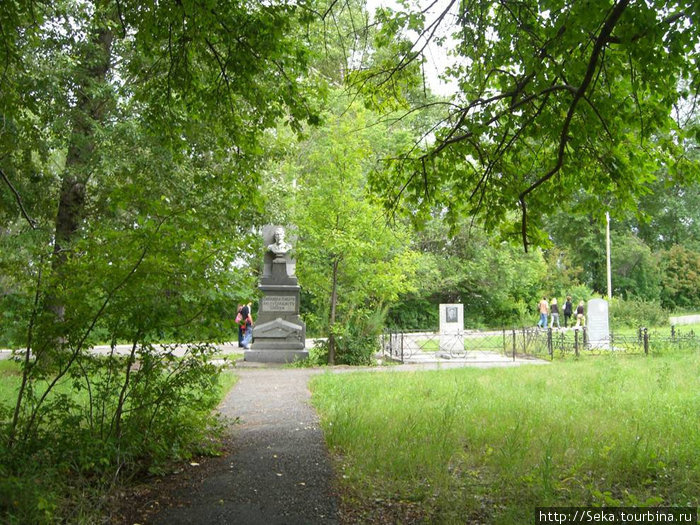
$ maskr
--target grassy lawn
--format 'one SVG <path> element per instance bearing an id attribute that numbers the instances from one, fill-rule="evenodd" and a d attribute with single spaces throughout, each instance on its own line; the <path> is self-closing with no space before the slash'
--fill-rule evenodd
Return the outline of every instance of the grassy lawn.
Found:
<path id="1" fill-rule="evenodd" d="M 500 369 L 465 369 L 403 373 L 321 375 L 312 381 L 313 401 L 321 415 L 326 438 L 335 457 L 345 508 L 356 507 L 366 509 L 357 521 L 373 521 L 389 512 L 397 522 L 533 524 L 535 506 L 622 505 L 699 506 L 700 496 L 700 352 L 649 357 L 613 355 L 541 366 Z"/>
<path id="2" fill-rule="evenodd" d="M 13 407 L 17 398 L 17 394 L 21 381 L 21 367 L 20 363 L 10 359 L 0 360 L 0 406 Z M 219 376 L 217 395 L 221 400 L 235 384 L 238 378 L 232 370 L 224 369 Z M 71 379 L 66 379 L 61 383 L 65 383 L 65 387 L 58 386 L 57 393 L 67 393 L 73 396 L 84 397 L 88 395 L 84 390 L 77 393 L 70 387 L 71 383 Z M 38 384 L 44 386 L 43 382 Z"/>

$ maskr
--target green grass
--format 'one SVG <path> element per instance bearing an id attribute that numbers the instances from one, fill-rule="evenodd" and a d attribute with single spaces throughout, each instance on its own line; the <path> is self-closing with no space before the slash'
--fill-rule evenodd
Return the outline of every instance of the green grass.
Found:
<path id="1" fill-rule="evenodd" d="M 337 460 L 341 488 L 346 500 L 369 507 L 401 507 L 430 523 L 533 523 L 535 506 L 621 505 L 628 506 L 660 505 L 697 506 L 700 502 L 700 353 L 654 357 L 605 355 L 596 359 L 505 369 L 465 369 L 409 373 L 321 375 L 312 382 L 313 402 L 320 412 L 327 441 Z"/>
<path id="2" fill-rule="evenodd" d="M 8 406 L 16 402 L 17 391 L 21 381 L 21 365 L 13 360 L 8 359 L 6 360 L 0 360 L 0 406 Z"/>
<path id="3" fill-rule="evenodd" d="M 233 386 L 237 383 L 238 379 L 238 375 L 234 371 L 230 370 L 223 370 L 219 377 L 219 396 L 220 400 L 223 399 Z"/>
<path id="4" fill-rule="evenodd" d="M 14 403 L 17 399 L 17 391 L 22 380 L 22 369 L 20 363 L 12 359 L 2 359 L 0 362 L 0 405 L 8 405 L 8 403 Z M 238 376 L 230 370 L 224 369 L 219 377 L 219 395 L 222 399 L 226 394 L 236 383 Z M 72 391 L 69 387 L 70 381 L 66 380 L 66 388 L 62 389 L 58 388 L 60 392 L 67 392 Z M 74 394 L 82 397 L 83 393 L 76 393 L 73 391 Z M 230 359 L 235 359 L 235 355 Z"/>

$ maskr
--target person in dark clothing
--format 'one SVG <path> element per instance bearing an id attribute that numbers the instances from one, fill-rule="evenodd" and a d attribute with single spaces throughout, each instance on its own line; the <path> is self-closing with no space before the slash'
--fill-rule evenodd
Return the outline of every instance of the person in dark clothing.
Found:
<path id="1" fill-rule="evenodd" d="M 241 313 L 243 306 L 239 304 L 237 308 L 237 315 L 235 319 L 235 322 L 237 326 L 238 336 L 238 347 L 241 348 L 244 335 L 244 331 L 241 326 L 242 317 Z"/>
<path id="2" fill-rule="evenodd" d="M 241 342 L 241 346 L 248 350 L 252 341 L 253 323 L 252 317 L 250 314 L 250 309 L 251 303 L 247 303 L 249 304 L 243 306 L 240 313 L 241 319 L 239 326 L 243 334 L 243 337 Z"/>
<path id="3" fill-rule="evenodd" d="M 563 313 L 564 315 L 564 327 L 568 327 L 568 320 L 572 317 L 573 313 L 573 309 L 572 300 L 571 296 L 567 296 L 565 304 Z"/>

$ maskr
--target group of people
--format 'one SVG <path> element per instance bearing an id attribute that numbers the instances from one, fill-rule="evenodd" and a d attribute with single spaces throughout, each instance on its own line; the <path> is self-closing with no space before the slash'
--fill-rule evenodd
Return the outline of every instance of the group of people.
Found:
<path id="1" fill-rule="evenodd" d="M 238 305 L 237 315 L 235 321 L 238 327 L 238 344 L 239 348 L 249 349 L 252 341 L 253 331 L 253 321 L 251 313 L 251 303 L 243 305 Z"/>
<path id="2" fill-rule="evenodd" d="M 538 305 L 538 309 L 540 316 L 537 326 L 544 329 L 548 327 L 548 316 L 551 312 L 551 323 L 550 328 L 554 328 L 555 323 L 557 328 L 561 328 L 559 317 L 559 306 L 556 298 L 551 298 L 551 304 L 544 295 Z M 563 311 L 564 321 L 564 328 L 568 327 L 568 324 L 574 313 L 571 295 L 567 296 Z M 575 328 L 585 325 L 584 302 L 585 301 L 581 300 L 575 310 L 576 318 L 576 323 Z"/>

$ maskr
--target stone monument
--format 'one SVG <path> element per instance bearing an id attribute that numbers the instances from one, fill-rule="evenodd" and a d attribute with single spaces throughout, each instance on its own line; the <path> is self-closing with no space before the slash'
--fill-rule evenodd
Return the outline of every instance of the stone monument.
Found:
<path id="1" fill-rule="evenodd" d="M 270 225 L 263 228 L 263 240 L 265 248 L 263 275 L 259 286 L 262 296 L 253 333 L 253 342 L 250 348 L 244 352 L 244 360 L 255 362 L 285 363 L 308 358 L 308 352 L 305 348 L 305 325 L 299 316 L 300 290 L 295 273 L 296 264 L 291 255 L 292 247 L 286 239 L 285 227 Z"/>
<path id="2" fill-rule="evenodd" d="M 464 325 L 464 319 L 463 304 L 440 304 L 440 326 L 439 339 L 440 337 L 439 347 L 441 351 L 448 352 L 458 349 L 459 345 L 463 345 Z"/>
<path id="3" fill-rule="evenodd" d="M 589 347 L 593 349 L 610 349 L 610 335 L 609 326 L 608 303 L 603 299 L 590 299 L 587 304 L 587 338 Z"/>

